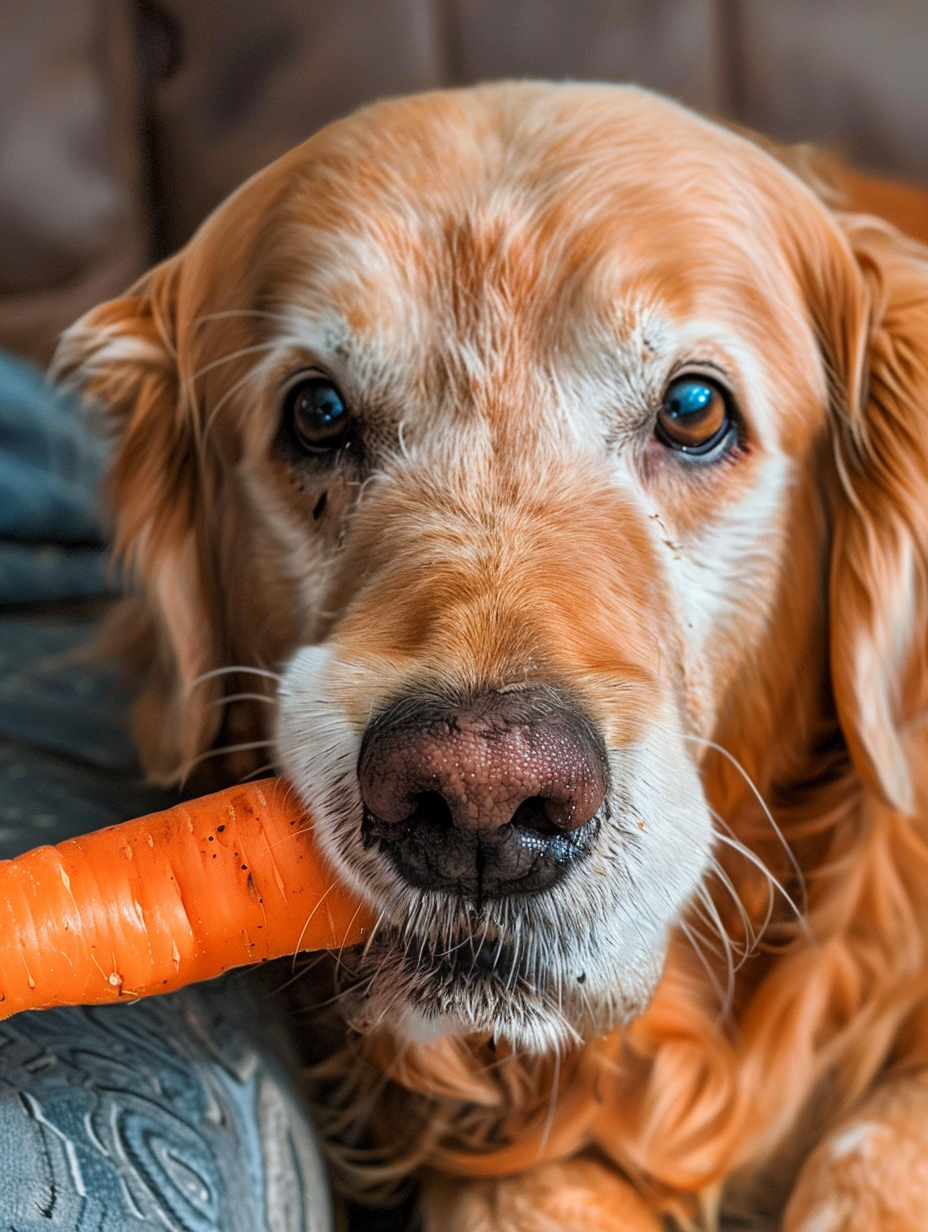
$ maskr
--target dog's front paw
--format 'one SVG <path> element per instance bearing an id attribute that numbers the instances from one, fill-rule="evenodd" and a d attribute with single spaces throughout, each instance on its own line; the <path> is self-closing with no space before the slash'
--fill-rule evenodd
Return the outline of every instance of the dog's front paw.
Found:
<path id="1" fill-rule="evenodd" d="M 558 1163 L 545 1164 L 519 1176 L 457 1184 L 441 1177 L 426 1185 L 423 1200 L 424 1232 L 661 1232 L 663 1226 L 627 1182 L 611 1170 L 592 1161 L 579 1159 Z"/>
<path id="2" fill-rule="evenodd" d="M 928 1227 L 928 1075 L 901 1077 L 877 1093 L 858 1116 L 822 1141 L 804 1166 L 786 1212 L 782 1232 L 925 1232 Z"/>

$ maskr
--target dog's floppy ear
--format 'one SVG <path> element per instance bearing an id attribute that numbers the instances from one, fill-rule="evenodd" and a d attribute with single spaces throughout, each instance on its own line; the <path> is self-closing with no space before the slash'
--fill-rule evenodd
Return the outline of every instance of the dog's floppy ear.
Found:
<path id="1" fill-rule="evenodd" d="M 209 618 L 210 567 L 202 545 L 203 506 L 209 504 L 216 477 L 199 447 L 197 422 L 178 360 L 175 323 L 182 255 L 151 270 L 126 296 L 94 308 L 63 335 L 51 371 L 56 380 L 79 388 L 100 409 L 114 445 L 109 491 L 115 522 L 117 556 L 121 559 L 134 599 L 122 612 L 122 648 L 142 675 L 144 688 L 135 709 L 135 733 L 147 771 L 164 781 L 175 778 L 215 737 L 222 713 L 211 704 L 218 691 L 214 680 L 194 683 L 222 661 L 214 620 Z"/>
<path id="2" fill-rule="evenodd" d="M 838 713 L 854 762 L 866 786 L 902 812 L 912 812 L 916 800 L 911 741 L 928 718 L 928 250 L 876 219 L 858 215 L 837 216 L 853 261 L 825 292 L 823 336 L 832 376 L 832 429 L 836 472 L 832 511 L 833 539 L 830 587 L 831 671 Z"/>

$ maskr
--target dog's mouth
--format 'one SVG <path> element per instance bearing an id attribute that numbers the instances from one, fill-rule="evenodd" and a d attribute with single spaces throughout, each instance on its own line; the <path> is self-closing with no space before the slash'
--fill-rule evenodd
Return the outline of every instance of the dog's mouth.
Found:
<path id="1" fill-rule="evenodd" d="M 423 838 L 422 817 L 387 824 L 365 808 L 361 840 L 366 851 L 380 858 L 398 880 L 393 889 L 396 906 L 364 955 L 355 988 L 365 1002 L 413 1008 L 422 1020 L 456 1020 L 469 1029 L 482 1029 L 515 1014 L 523 1018 L 541 1014 L 548 1003 L 561 1005 L 566 968 L 571 967 L 568 983 L 582 985 L 587 975 L 567 958 L 574 945 L 551 935 L 550 921 L 566 877 L 579 874 L 596 848 L 607 806 L 578 828 L 566 832 L 550 826 L 546 834 L 534 816 L 526 826 L 519 812 L 504 826 L 482 831 L 457 829 L 449 822 Z M 429 829 L 439 828 L 435 815 Z"/>
<path id="2" fill-rule="evenodd" d="M 405 833 L 403 822 L 384 823 L 367 810 L 362 828 L 363 868 L 382 896 L 384 911 L 371 939 L 355 957 L 343 960 L 341 971 L 347 1017 L 363 1033 L 385 1026 L 411 1041 L 426 1042 L 442 1034 L 487 1034 L 532 1050 L 563 1045 L 624 1020 L 642 1007 L 655 984 L 664 952 L 660 937 L 641 939 L 637 925 L 617 936 L 604 910 L 611 904 L 624 841 L 609 823 L 615 801 L 574 830 L 542 834 L 537 824 L 520 834 L 517 816 L 509 825 L 482 832 L 446 827 L 441 832 L 443 847 L 427 835 L 420 852 L 421 818 Z M 520 878 L 513 877 L 514 860 L 523 861 Z"/>
<path id="3" fill-rule="evenodd" d="M 384 823 L 365 808 L 361 830 L 362 842 L 367 851 L 376 845 L 407 885 L 418 889 L 441 892 L 476 904 L 478 910 L 486 900 L 517 898 L 550 889 L 568 869 L 593 851 L 603 820 L 600 813 L 569 833 L 541 825 L 534 816 L 527 821 L 518 812 L 511 822 L 490 831 L 464 831 L 442 821 L 441 811 L 431 809 L 429 829 L 425 836 L 419 809 L 401 823 Z"/>

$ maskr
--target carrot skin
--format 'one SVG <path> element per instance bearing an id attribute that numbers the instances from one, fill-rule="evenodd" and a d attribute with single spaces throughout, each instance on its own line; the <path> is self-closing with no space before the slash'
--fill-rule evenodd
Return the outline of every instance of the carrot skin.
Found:
<path id="1" fill-rule="evenodd" d="M 360 942 L 370 933 L 372 915 L 337 879 L 314 845 L 311 826 L 287 782 L 270 779 L 221 792 L 51 847 L 41 847 L 13 860 L 0 861 L 0 1018 L 28 1009 L 133 999 L 179 988 L 236 967 L 311 949 L 338 948 Z"/>

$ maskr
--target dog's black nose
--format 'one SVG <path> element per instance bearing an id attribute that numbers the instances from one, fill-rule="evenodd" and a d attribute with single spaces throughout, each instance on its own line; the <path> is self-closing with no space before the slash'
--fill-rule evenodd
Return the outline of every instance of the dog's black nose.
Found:
<path id="1" fill-rule="evenodd" d="M 426 697 L 402 697 L 370 723 L 363 739 L 358 776 L 365 808 L 364 835 L 368 843 L 378 842 L 407 883 L 424 888 L 445 890 L 476 899 L 539 891 L 553 884 L 567 867 L 592 848 L 606 791 L 606 753 L 592 723 L 554 689 L 538 688 L 481 694 L 462 705 Z"/>

